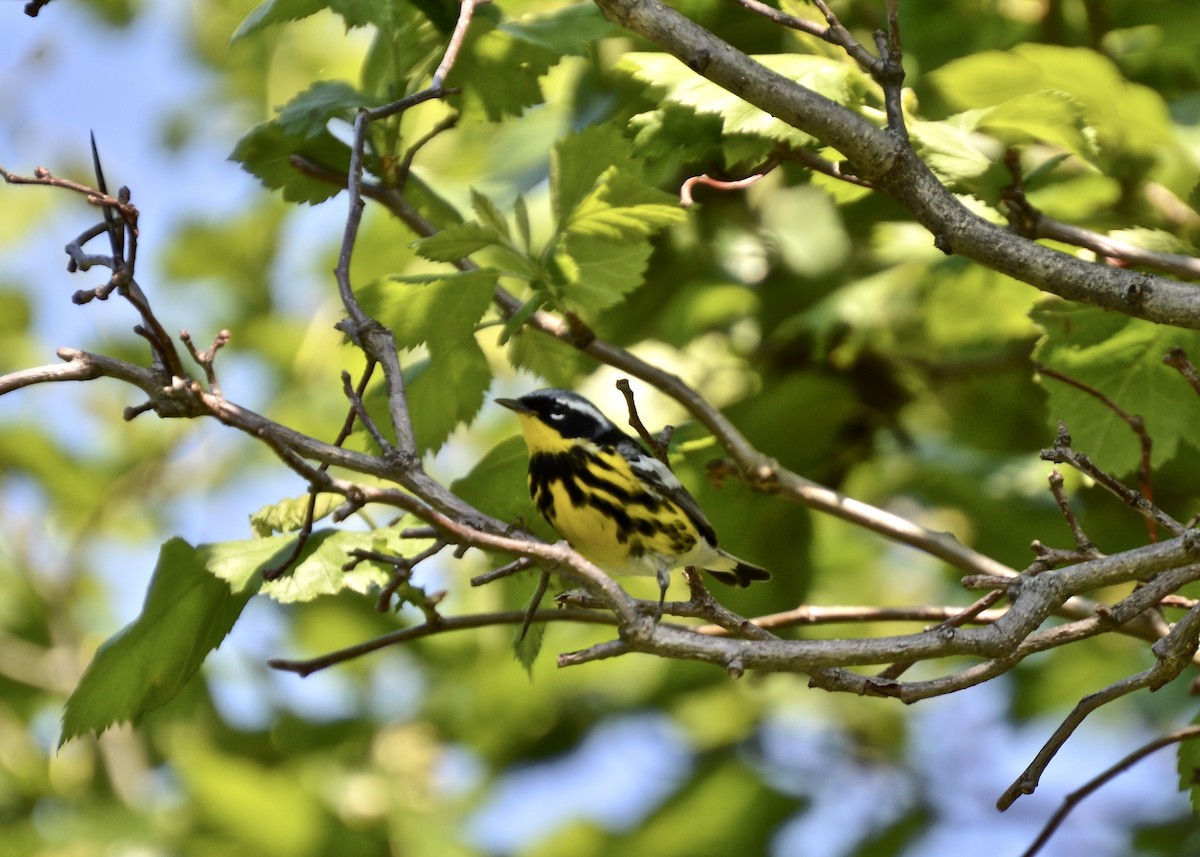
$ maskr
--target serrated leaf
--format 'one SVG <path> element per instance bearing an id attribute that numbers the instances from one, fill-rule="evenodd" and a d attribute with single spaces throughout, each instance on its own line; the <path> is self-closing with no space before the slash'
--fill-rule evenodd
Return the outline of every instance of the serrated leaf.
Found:
<path id="1" fill-rule="evenodd" d="M 207 567 L 212 554 L 205 547 L 195 548 L 182 539 L 172 538 L 162 546 L 140 615 L 100 647 L 66 703 L 63 714 L 60 744 L 88 732 L 98 734 L 114 724 L 135 720 L 170 701 L 190 681 L 209 652 L 222 642 L 255 589 L 250 585 L 233 589 Z M 260 548 L 254 555 L 262 558 L 261 542 L 253 542 Z"/>
<path id="2" fill-rule="evenodd" d="M 631 52 L 623 56 L 614 67 L 642 82 L 661 95 L 661 102 L 685 106 L 699 114 L 712 114 L 721 117 L 724 133 L 753 135 L 798 146 L 812 142 L 812 138 L 694 72 L 677 59 L 667 54 Z M 853 105 L 852 90 L 862 78 L 853 67 L 841 61 L 813 55 L 784 54 L 780 55 L 755 55 L 752 59 L 794 81 L 841 104 Z"/>
<path id="3" fill-rule="evenodd" d="M 926 163 L 943 179 L 950 182 L 976 177 L 987 171 L 994 157 L 998 157 L 1002 154 L 996 144 L 976 132 L 977 125 L 985 111 L 974 111 L 953 116 L 948 120 L 939 122 L 912 120 L 908 125 L 916 149 Z M 996 150 L 989 154 L 981 150 L 980 146 L 989 144 Z"/>
<path id="4" fill-rule="evenodd" d="M 448 87 L 461 87 L 463 99 L 471 110 L 481 111 L 490 121 L 496 122 L 507 116 L 520 116 L 526 108 L 544 101 L 539 78 L 561 59 L 562 55 L 499 30 L 493 18 L 498 16 L 498 11 L 483 6 L 483 11 L 476 14 L 454 67 L 446 82 Z"/>
<path id="5" fill-rule="evenodd" d="M 1179 790 L 1189 795 L 1191 805 L 1194 813 L 1200 813 L 1200 740 L 1193 738 L 1179 742 L 1176 753 L 1177 759 L 1177 770 L 1179 778 Z M 1200 722 L 1200 718 L 1192 718 L 1191 726 Z"/>
<path id="6" fill-rule="evenodd" d="M 514 629 L 513 646 L 514 656 L 526 671 L 527 675 L 531 678 L 533 666 L 542 649 L 547 624 L 543 622 L 532 622 L 526 630 L 522 637 L 522 625 L 517 625 Z M 527 610 L 529 605 L 525 605 Z"/>
<path id="7" fill-rule="evenodd" d="M 473 221 L 450 226 L 427 238 L 422 239 L 413 245 L 419 255 L 431 261 L 456 262 L 490 246 L 502 245 L 502 237 L 494 227 Z"/>
<path id="8" fill-rule="evenodd" d="M 330 0 L 329 8 L 343 19 L 347 29 L 374 25 L 381 28 L 387 28 L 392 24 L 394 3 L 390 0 Z"/>
<path id="9" fill-rule="evenodd" d="M 398 348 L 409 349 L 426 342 L 433 348 L 449 350 L 460 343 L 474 344 L 472 334 L 481 317 L 490 305 L 497 281 L 497 272 L 484 269 L 439 276 L 421 277 L 387 277 L 368 283 L 355 292 L 360 304 L 367 313 L 392 331 Z"/>
<path id="10" fill-rule="evenodd" d="M 595 125 L 565 137 L 556 143 L 551 153 L 550 172 L 551 204 L 556 224 L 564 222 L 577 205 L 594 191 L 597 183 L 606 170 L 626 170 L 635 171 L 628 145 L 617 129 L 609 125 Z"/>
<path id="11" fill-rule="evenodd" d="M 403 543 L 397 531 L 391 529 L 369 532 L 326 529 L 314 531 L 304 548 L 301 557 L 288 574 L 263 584 L 260 592 L 281 603 L 307 602 L 322 596 L 333 595 L 346 590 L 364 594 L 387 583 L 391 576 L 391 568 L 373 560 L 361 561 L 347 571 L 346 566 L 351 559 L 351 551 L 358 549 L 385 554 L 396 554 L 412 546 Z M 275 537 L 282 541 L 293 542 L 292 537 Z"/>
<path id="12" fill-rule="evenodd" d="M 540 46 L 559 55 L 585 56 L 586 45 L 615 31 L 615 26 L 604 19 L 599 9 L 592 2 L 583 2 L 546 12 L 525 16 L 514 21 L 504 21 L 498 26 L 502 31 L 520 40 Z"/>
<path id="13" fill-rule="evenodd" d="M 284 200 L 314 204 L 330 199 L 344 188 L 339 184 L 313 178 L 297 170 L 289 160 L 295 154 L 340 174 L 348 173 L 349 148 L 326 130 L 308 139 L 285 133 L 279 125 L 271 121 L 256 126 L 239 139 L 230 157 L 270 189 L 282 189 Z"/>
<path id="14" fill-rule="evenodd" d="M 527 205 L 523 194 L 518 194 L 514 202 L 514 215 L 522 247 L 528 254 L 532 249 L 532 237 L 530 220 Z"/>
<path id="15" fill-rule="evenodd" d="M 524 324 L 546 301 L 546 296 L 539 293 L 530 298 L 507 319 L 501 331 L 498 341 L 498 345 L 505 345 L 520 329 Z"/>
<path id="16" fill-rule="evenodd" d="M 266 0 L 249 13 L 229 39 L 232 44 L 271 25 L 304 19 L 326 9 L 342 16 L 347 28 L 366 26 L 370 24 L 383 25 L 388 23 L 389 0 Z"/>
<path id="17" fill-rule="evenodd" d="M 266 0 L 251 11 L 238 27 L 230 38 L 230 45 L 273 24 L 303 19 L 327 8 L 329 4 L 326 0 Z"/>
<path id="18" fill-rule="evenodd" d="M 482 406 L 485 394 L 491 382 L 491 375 L 486 356 L 472 337 L 462 341 L 447 349 L 435 351 L 428 360 L 423 361 L 406 372 L 406 393 L 418 450 L 436 452 L 460 423 L 470 422 Z"/>
<path id="19" fill-rule="evenodd" d="M 1036 360 L 1106 395 L 1127 413 L 1142 417 L 1153 444 L 1151 465 L 1156 468 L 1174 456 L 1181 441 L 1193 439 L 1200 420 L 1200 397 L 1194 396 L 1177 372 L 1163 363 L 1163 356 L 1174 346 L 1194 356 L 1200 354 L 1200 332 L 1159 325 L 1096 309 L 1056 301 L 1036 307 L 1031 317 L 1046 331 L 1033 352 Z M 1103 469 L 1119 474 L 1130 473 L 1139 465 L 1140 447 L 1128 425 L 1095 397 L 1060 381 L 1044 377 L 1042 382 L 1049 396 L 1050 422 L 1065 421 L 1073 437 L 1074 448 L 1089 455 Z"/>
<path id="20" fill-rule="evenodd" d="M 619 302 L 622 297 L 640 286 L 652 251 L 651 243 L 646 239 L 619 241 L 607 240 L 584 235 L 567 235 L 563 243 L 565 258 L 558 259 L 561 265 L 571 270 L 571 280 L 562 290 L 560 299 L 566 308 L 586 318 Z"/>
<path id="21" fill-rule="evenodd" d="M 256 537 L 263 538 L 300 529 L 305 524 L 310 497 L 309 493 L 298 497 L 281 500 L 273 504 L 266 505 L 250 515 L 251 528 Z M 322 519 L 330 514 L 343 500 L 340 496 L 324 493 L 317 496 L 313 517 L 314 522 Z"/>
<path id="22" fill-rule="evenodd" d="M 674 197 L 650 187 L 640 180 L 611 167 L 600 176 L 594 189 L 571 210 L 561 227 L 564 232 L 584 236 L 590 236 L 617 241 L 648 236 L 662 228 L 686 220 L 687 214 Z"/>
<path id="23" fill-rule="evenodd" d="M 313 138 L 325 131 L 330 119 L 341 118 L 350 121 L 355 111 L 362 107 L 371 107 L 377 104 L 377 100 L 359 91 L 349 83 L 342 81 L 317 81 L 279 108 L 276 122 L 285 135 L 306 140 Z"/>
<path id="24" fill-rule="evenodd" d="M 492 228 L 498 235 L 502 236 L 506 243 L 511 243 L 511 232 L 506 217 L 496 204 L 487 196 L 472 188 L 471 193 L 472 206 L 482 223 Z"/>
<path id="25" fill-rule="evenodd" d="M 1085 126 L 1082 105 L 1068 94 L 1055 91 L 1041 91 L 1018 96 L 989 109 L 980 120 L 979 127 L 995 133 L 1008 143 L 1020 143 L 1039 141 L 1060 147 L 1088 162 L 1093 161 L 1096 155 L 1096 147 Z"/>
<path id="26" fill-rule="evenodd" d="M 1126 81 L 1115 63 L 1095 50 L 1050 45 L 1022 44 L 1003 51 L 982 51 L 948 63 L 930 73 L 929 79 L 948 102 L 961 109 L 994 106 L 1031 93 L 1055 92 L 1067 95 L 1082 106 L 1084 122 L 1098 133 L 1101 151 L 1139 150 L 1148 151 L 1171 142 L 1172 134 L 1168 108 L 1161 96 L 1147 87 Z"/>

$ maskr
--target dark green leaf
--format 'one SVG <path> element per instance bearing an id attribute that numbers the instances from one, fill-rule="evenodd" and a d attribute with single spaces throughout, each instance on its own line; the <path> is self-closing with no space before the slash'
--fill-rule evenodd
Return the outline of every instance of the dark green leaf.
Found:
<path id="1" fill-rule="evenodd" d="M 583 2 L 542 13 L 528 15 L 514 21 L 504 21 L 499 26 L 500 30 L 522 41 L 542 47 L 559 55 L 583 56 L 588 44 L 614 32 L 616 27 L 604 19 L 598 7 L 589 2 Z"/>
<path id="2" fill-rule="evenodd" d="M 421 452 L 438 450 L 458 425 L 472 420 L 482 406 L 485 394 L 491 382 L 491 373 L 485 355 L 472 337 L 462 340 L 441 351 L 434 351 L 431 358 L 418 364 L 406 373 L 406 392 L 418 448 Z"/>
<path id="3" fill-rule="evenodd" d="M 303 19 L 329 7 L 329 0 L 266 0 L 249 13 L 230 38 L 230 44 L 236 42 L 273 24 Z"/>
<path id="4" fill-rule="evenodd" d="M 326 130 L 308 139 L 287 134 L 276 122 L 267 122 L 254 127 L 238 141 L 229 159 L 239 162 L 245 170 L 258 178 L 269 188 L 282 189 L 284 200 L 316 204 L 327 200 L 342 190 L 344 186 L 332 181 L 315 179 L 299 171 L 289 160 L 292 156 L 300 156 L 339 175 L 347 175 L 349 164 L 349 148 Z"/>
<path id="5" fill-rule="evenodd" d="M 286 136 L 308 140 L 325 132 L 329 119 L 340 118 L 351 121 L 354 113 L 358 108 L 376 106 L 377 100 L 360 92 L 348 83 L 341 81 L 318 81 L 292 98 L 288 103 L 280 108 L 276 121 Z"/>
<path id="6" fill-rule="evenodd" d="M 196 548 L 176 537 L 163 544 L 139 617 L 101 646 L 65 705 L 60 744 L 87 732 L 98 734 L 116 723 L 135 720 L 172 700 L 192 678 L 209 652 L 222 642 L 253 593 L 253 581 L 235 591 L 208 568 L 210 553 L 206 548 Z M 253 555 L 259 566 L 266 551 L 259 550 Z"/>
<path id="7" fill-rule="evenodd" d="M 473 21 L 456 63 L 447 81 L 448 85 L 463 88 L 463 98 L 471 112 L 480 111 L 492 122 L 498 121 L 507 116 L 520 116 L 526 108 L 542 102 L 544 97 L 538 80 L 561 58 L 555 52 L 515 37 L 496 28 L 495 23 L 478 14 Z"/>
<path id="8" fill-rule="evenodd" d="M 422 239 L 413 245 L 421 256 L 432 261 L 457 262 L 486 247 L 498 245 L 502 242 L 502 236 L 495 227 L 472 221 L 446 227 L 430 237 Z"/>
<path id="9" fill-rule="evenodd" d="M 530 330 L 516 332 L 509 344 L 508 357 L 516 367 L 524 369 L 544 379 L 554 386 L 570 388 L 589 366 L 589 359 L 582 352 L 552 337 Z"/>
<path id="10" fill-rule="evenodd" d="M 1107 396 L 1128 414 L 1142 417 L 1153 443 L 1152 466 L 1156 467 L 1174 457 L 1182 440 L 1195 441 L 1195 426 L 1200 424 L 1200 397 L 1193 395 L 1177 371 L 1163 364 L 1163 358 L 1171 347 L 1182 347 L 1190 356 L 1200 354 L 1200 333 L 1159 325 L 1079 305 L 1054 300 L 1036 308 L 1032 317 L 1046 332 L 1035 350 L 1035 359 Z M 1049 396 L 1050 422 L 1065 421 L 1072 435 L 1075 449 L 1088 455 L 1102 468 L 1121 475 L 1137 469 L 1141 451 L 1136 437 L 1125 421 L 1095 397 L 1051 377 L 1041 380 Z"/>

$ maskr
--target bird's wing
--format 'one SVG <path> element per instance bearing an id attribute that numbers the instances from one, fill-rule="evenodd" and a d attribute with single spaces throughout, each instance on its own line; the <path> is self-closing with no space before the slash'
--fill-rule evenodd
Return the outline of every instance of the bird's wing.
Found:
<path id="1" fill-rule="evenodd" d="M 670 469 L 660 461 L 648 453 L 632 440 L 628 440 L 634 449 L 623 450 L 632 470 L 649 486 L 651 486 L 667 499 L 679 506 L 711 546 L 715 547 L 717 543 L 716 533 L 696 501 Z"/>

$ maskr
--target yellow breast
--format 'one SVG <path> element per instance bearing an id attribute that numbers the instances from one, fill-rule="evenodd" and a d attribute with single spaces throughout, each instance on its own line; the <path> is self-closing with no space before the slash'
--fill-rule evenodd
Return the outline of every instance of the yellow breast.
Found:
<path id="1" fill-rule="evenodd" d="M 664 494 L 651 490 L 639 479 L 622 456 L 614 450 L 578 440 L 566 441 L 549 431 L 559 441 L 554 448 L 531 452 L 529 478 L 530 492 L 540 513 L 574 548 L 606 571 L 619 574 L 655 574 L 662 563 L 671 568 L 693 563 L 700 553 L 711 552 L 684 511 Z"/>

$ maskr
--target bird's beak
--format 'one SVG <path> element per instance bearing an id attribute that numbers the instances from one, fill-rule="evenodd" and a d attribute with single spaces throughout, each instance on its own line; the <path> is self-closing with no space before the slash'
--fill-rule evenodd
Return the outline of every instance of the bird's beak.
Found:
<path id="1" fill-rule="evenodd" d="M 516 399 L 502 398 L 498 398 L 493 400 L 498 404 L 519 414 L 527 414 L 532 413 L 532 409 Z"/>

